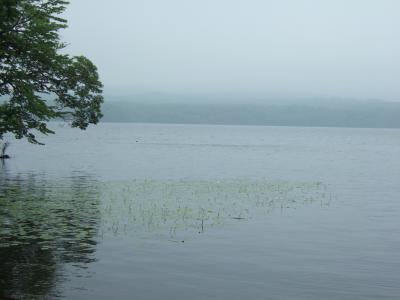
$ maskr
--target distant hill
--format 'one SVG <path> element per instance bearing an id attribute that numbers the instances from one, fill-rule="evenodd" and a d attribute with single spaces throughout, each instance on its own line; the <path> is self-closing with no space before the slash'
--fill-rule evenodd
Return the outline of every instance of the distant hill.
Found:
<path id="1" fill-rule="evenodd" d="M 333 101 L 282 101 L 282 103 L 276 103 L 256 101 L 246 103 L 238 101 L 231 102 L 227 101 L 211 101 L 207 99 L 203 102 L 198 99 L 190 99 L 186 101 L 182 98 L 177 99 L 171 96 L 158 97 L 143 95 L 128 97 L 119 97 L 112 99 L 108 96 L 103 106 L 103 122 L 167 123 L 214 124 L 261 125 L 286 126 L 319 126 L 344 127 L 400 128 L 400 103 L 394 102 L 341 100 Z"/>

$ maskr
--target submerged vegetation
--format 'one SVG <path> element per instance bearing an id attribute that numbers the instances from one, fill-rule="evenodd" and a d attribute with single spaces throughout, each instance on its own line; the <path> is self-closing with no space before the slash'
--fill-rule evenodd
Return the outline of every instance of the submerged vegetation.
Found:
<path id="1" fill-rule="evenodd" d="M 318 202 L 322 204 L 329 204 L 330 196 L 325 185 L 319 182 L 311 183 L 277 181 L 279 182 L 237 180 L 210 181 L 178 180 L 156 180 L 101 182 L 92 181 L 60 182 L 39 181 L 32 179 L 25 181 L 17 180 L 0 188 L 0 221 L 1 247 L 24 244 L 31 244 L 33 240 L 43 249 L 60 248 L 60 240 L 70 244 L 85 246 L 88 242 L 81 242 L 87 236 L 93 237 L 108 234 L 116 235 L 133 233 L 137 236 L 148 236 L 152 231 L 173 239 L 178 233 L 201 233 L 212 227 L 240 220 L 247 220 L 258 216 L 262 216 L 274 209 L 294 208 L 308 203 Z"/>
<path id="2" fill-rule="evenodd" d="M 327 191 L 327 187 L 321 183 L 295 183 L 282 181 L 278 182 L 237 180 L 225 181 L 191 181 L 187 180 L 175 181 L 168 181 L 147 180 L 143 181 L 119 182 L 110 182 L 103 185 L 100 192 L 103 199 L 100 210 L 102 214 L 102 233 L 125 234 L 133 232 L 137 235 L 147 235 L 151 232 L 157 232 L 167 238 L 173 239 L 186 237 L 197 233 L 202 233 L 209 228 L 240 220 L 246 220 L 259 216 L 263 217 L 267 213 L 276 208 L 284 209 L 318 201 L 323 204 L 328 204 L 331 197 Z"/>
<path id="3" fill-rule="evenodd" d="M 264 217 L 275 208 L 284 209 L 318 201 L 322 204 L 329 204 L 330 197 L 326 186 L 321 183 L 305 183 L 234 180 L 212 181 L 176 180 L 156 180 L 100 182 L 80 177 L 62 181 L 51 181 L 29 176 L 4 179 L 0 177 L 0 276 L 0 296 L 14 296 L 29 295 L 33 298 L 42 294 L 56 295 L 55 287 L 62 265 L 69 263 L 78 267 L 95 260 L 96 245 L 107 235 L 142 239 L 154 238 L 169 241 L 185 241 L 214 227 L 225 226 L 257 217 Z"/>

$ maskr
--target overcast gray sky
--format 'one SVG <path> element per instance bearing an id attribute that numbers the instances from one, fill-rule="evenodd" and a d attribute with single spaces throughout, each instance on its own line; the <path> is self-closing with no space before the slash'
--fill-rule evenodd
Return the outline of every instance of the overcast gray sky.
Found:
<path id="1" fill-rule="evenodd" d="M 69 22 L 69 28 L 63 32 L 63 39 L 69 44 L 67 51 L 72 54 L 82 54 L 89 57 L 97 66 L 106 88 L 121 86 L 139 90 L 171 92 L 223 92 L 304 97 L 311 96 L 363 98 L 375 98 L 400 101 L 400 1 L 395 0 L 179 0 L 72 0 L 65 15 Z"/>

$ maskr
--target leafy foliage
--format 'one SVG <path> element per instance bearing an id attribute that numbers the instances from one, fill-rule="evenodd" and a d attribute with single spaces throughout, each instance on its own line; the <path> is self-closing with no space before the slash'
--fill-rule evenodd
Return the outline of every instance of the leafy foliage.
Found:
<path id="1" fill-rule="evenodd" d="M 102 85 L 99 79 L 96 66 L 89 60 L 83 56 L 70 56 L 59 52 L 66 46 L 60 40 L 58 31 L 67 27 L 67 21 L 58 16 L 64 11 L 68 1 L 58 0 L 0 0 L 0 96 L 4 101 L 0 103 L 0 140 L 7 131 L 14 134 L 16 138 L 26 138 L 33 143 L 39 143 L 36 139 L 34 134 L 35 130 L 45 134 L 54 133 L 46 125 L 47 121 L 56 118 L 62 118 L 70 121 L 72 127 L 84 129 L 91 123 L 96 124 L 101 117 L 102 91 Z"/>

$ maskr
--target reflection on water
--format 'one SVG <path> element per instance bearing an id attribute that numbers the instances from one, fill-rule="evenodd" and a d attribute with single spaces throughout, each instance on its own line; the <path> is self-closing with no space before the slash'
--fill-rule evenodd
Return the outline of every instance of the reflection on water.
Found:
<path id="1" fill-rule="evenodd" d="M 13 142 L 13 158 L 0 167 L 0 299 L 10 297 L 26 299 L 64 297 L 68 299 L 131 299 L 133 294 L 138 299 L 280 299 L 398 299 L 400 274 L 399 227 L 400 130 L 367 129 L 201 126 L 142 124 L 103 124 L 83 131 L 61 128 L 56 135 L 44 138 L 45 147 Z M 330 203 L 330 191 L 334 191 L 335 199 L 329 207 L 319 208 Z"/>
<path id="2" fill-rule="evenodd" d="M 41 180 L 40 176 L 6 176 L 3 172 L 0 177 L 0 297 L 26 298 L 30 299 L 42 295 L 57 295 L 56 283 L 63 280 L 62 268 L 64 263 L 69 263 L 83 266 L 95 259 L 94 254 L 100 216 L 98 208 L 99 202 L 96 185 L 87 177 L 70 178 L 71 180 L 54 182 Z"/>
<path id="3" fill-rule="evenodd" d="M 264 215 L 274 208 L 284 209 L 315 201 L 327 204 L 330 197 L 322 183 L 298 183 L 233 180 L 225 181 L 153 180 L 109 182 L 97 182 L 88 176 L 76 175 L 64 180 L 51 181 L 38 175 L 11 176 L 3 169 L 0 178 L 0 297 L 31 298 L 43 296 L 55 297 L 62 295 L 60 284 L 73 274 L 66 274 L 66 264 L 79 268 L 86 268 L 87 264 L 96 261 L 95 254 L 98 241 L 107 238 L 111 235 L 123 238 L 153 237 L 178 241 L 203 233 L 215 226 L 252 218 L 257 215 Z"/>

